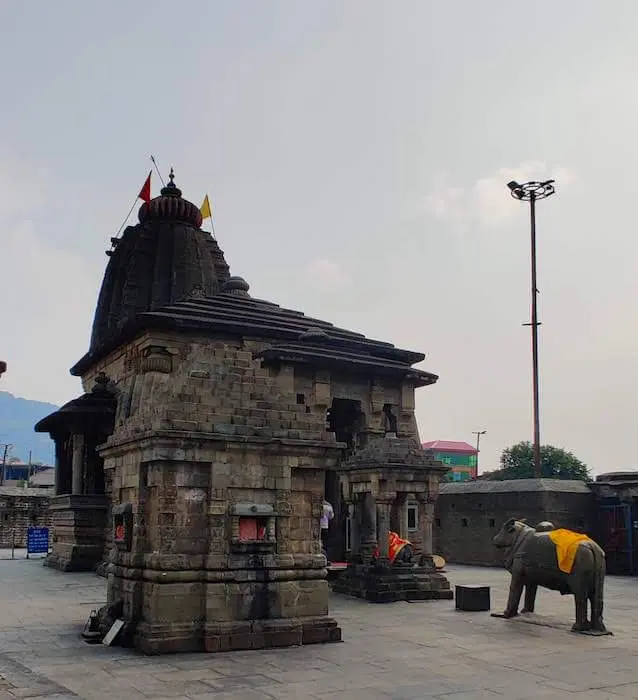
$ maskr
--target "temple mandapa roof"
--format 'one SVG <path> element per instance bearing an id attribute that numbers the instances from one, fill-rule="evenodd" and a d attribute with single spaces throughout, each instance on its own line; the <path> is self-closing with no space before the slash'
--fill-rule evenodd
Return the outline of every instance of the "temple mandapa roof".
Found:
<path id="1" fill-rule="evenodd" d="M 410 367 L 425 358 L 425 354 L 399 349 L 389 343 L 368 339 L 364 335 L 337 327 L 327 322 L 308 317 L 300 312 L 283 308 L 273 303 L 248 297 L 247 284 L 239 278 L 231 278 L 220 293 L 210 297 L 196 296 L 159 309 L 140 313 L 122 329 L 121 333 L 102 346 L 99 353 L 90 352 L 72 368 L 71 373 L 78 376 L 102 355 L 144 330 L 167 330 L 259 338 L 266 338 L 273 341 L 272 346 L 257 355 L 267 363 L 280 361 L 339 367 L 350 370 L 374 369 L 378 373 L 390 375 L 401 374 L 414 381 L 415 385 L 422 386 L 435 383 L 438 376 Z"/>

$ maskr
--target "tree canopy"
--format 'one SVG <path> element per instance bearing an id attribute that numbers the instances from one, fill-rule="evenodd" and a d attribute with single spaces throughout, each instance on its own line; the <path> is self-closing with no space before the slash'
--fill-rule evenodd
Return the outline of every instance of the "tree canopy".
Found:
<path id="1" fill-rule="evenodd" d="M 570 452 L 550 445 L 541 445 L 541 478 L 588 480 L 591 478 L 587 466 Z M 521 442 L 504 450 L 500 458 L 501 469 L 484 473 L 481 478 L 488 480 L 497 480 L 535 478 L 533 448 L 531 442 Z"/>

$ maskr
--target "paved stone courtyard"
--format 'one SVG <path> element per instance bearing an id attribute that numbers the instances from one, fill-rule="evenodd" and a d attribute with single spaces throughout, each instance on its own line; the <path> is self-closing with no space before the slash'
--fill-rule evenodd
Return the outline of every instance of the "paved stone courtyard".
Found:
<path id="1" fill-rule="evenodd" d="M 62 574 L 44 568 L 39 560 L 7 559 L 4 551 L 0 556 L 0 700 L 37 697 L 41 700 L 100 699 L 205 700 L 299 700 L 306 698 L 353 700 L 437 698 L 441 700 L 490 699 L 522 700 L 536 698 L 580 700 L 638 698 L 638 580 L 615 577 L 606 579 L 606 621 L 615 636 L 595 638 L 569 633 L 573 613 L 572 598 L 539 590 L 537 610 L 559 622 L 555 627 L 491 618 L 488 613 L 456 613 L 451 601 L 374 605 L 334 596 L 331 610 L 342 626 L 344 643 L 217 655 L 194 654 L 148 658 L 128 650 L 86 645 L 78 636 L 91 609 L 103 604 L 106 582 L 92 574 Z M 498 612 L 504 605 L 509 575 L 501 570 L 453 566 L 447 571 L 452 584 L 473 582 L 492 585 L 492 607 Z"/>

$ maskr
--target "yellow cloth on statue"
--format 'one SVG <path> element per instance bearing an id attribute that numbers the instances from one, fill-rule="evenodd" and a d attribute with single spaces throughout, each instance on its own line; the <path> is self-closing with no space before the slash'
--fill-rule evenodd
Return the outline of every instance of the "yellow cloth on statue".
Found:
<path id="1" fill-rule="evenodd" d="M 585 541 L 591 541 L 589 537 L 586 535 L 565 529 L 558 529 L 548 532 L 548 536 L 556 546 L 558 565 L 560 570 L 566 573 L 571 573 L 578 548 L 580 544 Z"/>

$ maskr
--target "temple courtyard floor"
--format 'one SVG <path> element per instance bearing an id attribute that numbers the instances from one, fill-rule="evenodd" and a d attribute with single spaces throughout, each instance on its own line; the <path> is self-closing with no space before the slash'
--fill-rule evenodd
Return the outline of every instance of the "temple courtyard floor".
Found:
<path id="1" fill-rule="evenodd" d="M 436 698 L 442 700 L 487 699 L 533 699 L 573 700 L 638 698 L 638 579 L 608 577 L 606 585 L 606 623 L 615 636 L 589 637 L 568 632 L 573 618 L 573 598 L 541 590 L 537 600 L 538 616 L 531 622 L 520 619 L 508 621 L 490 617 L 489 613 L 456 613 L 453 601 L 374 605 L 333 595 L 330 610 L 342 626 L 343 643 L 262 651 L 144 657 L 130 650 L 83 643 L 79 635 L 91 610 L 105 601 L 105 580 L 91 574 L 63 574 L 43 568 L 41 560 L 26 560 L 19 551 L 13 561 L 0 552 L 0 700 L 35 698 L 42 700 L 69 700 L 73 698 L 121 700 L 301 700 L 305 698 L 355 700 Z M 452 584 L 475 583 L 491 586 L 493 611 L 503 610 L 510 576 L 502 570 L 449 566 L 447 573 Z"/>

